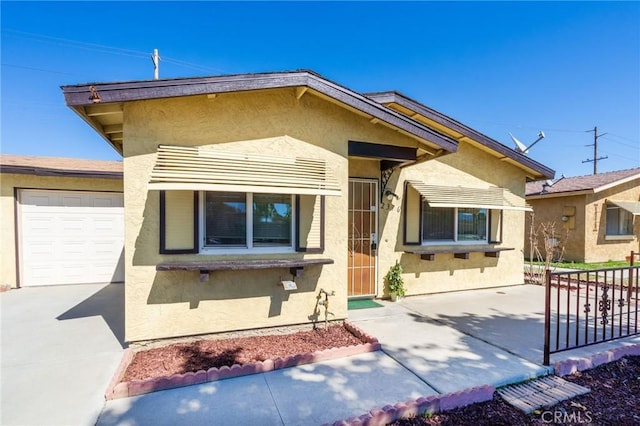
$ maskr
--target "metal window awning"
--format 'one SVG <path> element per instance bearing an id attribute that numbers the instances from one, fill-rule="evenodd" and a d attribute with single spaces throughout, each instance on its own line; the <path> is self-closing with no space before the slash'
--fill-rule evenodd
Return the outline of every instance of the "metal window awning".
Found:
<path id="1" fill-rule="evenodd" d="M 627 211 L 633 215 L 634 216 L 640 216 L 640 201 L 623 201 L 607 200 L 608 202 L 617 206 Z"/>
<path id="2" fill-rule="evenodd" d="M 152 171 L 148 189 L 153 190 L 195 190 L 241 192 L 301 194 L 336 196 L 342 195 L 339 184 L 323 159 L 289 158 L 259 155 L 221 152 L 194 147 L 159 145 L 156 162 Z"/>
<path id="3" fill-rule="evenodd" d="M 523 198 L 518 197 L 506 188 L 497 187 L 477 188 L 457 186 L 445 186 L 429 185 L 419 181 L 407 181 L 425 200 L 430 207 L 448 207 L 477 208 L 509 210 L 532 211 L 532 207 L 526 204 Z"/>

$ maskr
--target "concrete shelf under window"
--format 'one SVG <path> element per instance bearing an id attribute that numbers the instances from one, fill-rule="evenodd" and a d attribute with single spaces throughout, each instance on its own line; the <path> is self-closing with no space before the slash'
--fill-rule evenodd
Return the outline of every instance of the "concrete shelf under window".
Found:
<path id="1" fill-rule="evenodd" d="M 464 259 L 469 259 L 470 253 L 484 253 L 485 257 L 492 257 L 496 258 L 499 257 L 500 252 L 514 250 L 514 248 L 502 247 L 496 247 L 476 245 L 472 246 L 444 247 L 428 247 L 424 246 L 411 250 L 405 250 L 406 253 L 420 255 L 421 260 L 434 261 L 436 254 L 453 254 L 455 258 Z"/>
<path id="2" fill-rule="evenodd" d="M 161 263 L 156 265 L 156 271 L 174 271 L 178 270 L 187 271 L 200 271 L 200 282 L 208 281 L 210 271 L 230 270 L 271 269 L 278 268 L 288 268 L 294 277 L 300 276 L 305 266 L 331 264 L 335 263 L 333 259 L 322 258 L 320 259 L 256 259 L 224 260 L 169 262 Z"/>

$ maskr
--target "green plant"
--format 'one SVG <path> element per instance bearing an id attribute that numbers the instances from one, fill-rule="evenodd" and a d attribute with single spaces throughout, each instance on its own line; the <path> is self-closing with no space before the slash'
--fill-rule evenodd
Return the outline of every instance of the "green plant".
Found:
<path id="1" fill-rule="evenodd" d="M 386 282 L 389 293 L 391 294 L 395 293 L 399 297 L 405 296 L 405 291 L 404 282 L 402 276 L 403 271 L 402 267 L 396 259 L 396 263 L 390 268 L 385 277 Z"/>

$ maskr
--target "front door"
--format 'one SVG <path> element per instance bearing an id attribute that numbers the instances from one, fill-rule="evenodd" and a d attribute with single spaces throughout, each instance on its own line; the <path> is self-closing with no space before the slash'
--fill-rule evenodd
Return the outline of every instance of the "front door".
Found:
<path id="1" fill-rule="evenodd" d="M 377 233 L 378 187 L 378 180 L 356 179 L 349 179 L 349 188 L 348 229 L 348 297 L 371 296 L 376 295 Z"/>

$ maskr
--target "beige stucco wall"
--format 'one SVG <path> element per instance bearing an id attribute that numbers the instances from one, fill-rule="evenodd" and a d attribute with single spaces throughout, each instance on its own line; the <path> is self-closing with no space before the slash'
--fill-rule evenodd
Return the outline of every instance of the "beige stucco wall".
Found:
<path id="1" fill-rule="evenodd" d="M 126 340 L 131 341 L 302 323 L 308 323 L 313 315 L 318 292 L 321 288 L 336 294 L 330 298 L 331 319 L 347 318 L 347 238 L 348 178 L 352 177 L 380 179 L 379 161 L 348 158 L 348 140 L 415 147 L 415 140 L 310 94 L 296 100 L 294 88 L 219 95 L 212 100 L 204 96 L 127 103 L 125 107 L 124 121 L 126 311 Z M 149 176 L 154 165 L 158 144 L 196 146 L 225 151 L 326 159 L 339 181 L 343 196 L 326 196 L 325 249 L 323 254 L 252 255 L 246 254 L 221 256 L 208 254 L 159 255 L 159 208 L 158 191 L 147 191 Z M 523 256 L 524 212 L 505 211 L 502 246 L 514 248 L 493 259 L 476 252 L 468 260 L 454 259 L 452 254 L 437 255 L 434 262 L 421 261 L 419 256 L 405 253 L 403 244 L 401 206 L 404 181 L 412 178 L 434 184 L 493 185 L 505 187 L 522 197 L 524 190 L 524 172 L 466 143 L 461 143 L 458 153 L 405 168 L 391 176 L 389 186 L 401 199 L 394 201 L 395 208 L 379 210 L 378 296 L 385 296 L 383 277 L 396 259 L 402 262 L 409 295 L 518 284 L 523 282 Z M 296 279 L 298 291 L 285 292 L 279 282 L 290 277 L 287 270 L 212 272 L 208 282 L 200 282 L 198 272 L 156 272 L 155 267 L 160 262 L 269 257 L 278 258 L 331 258 L 335 264 L 306 268 L 302 277 Z"/>
<path id="2" fill-rule="evenodd" d="M 587 195 L 587 204 L 585 216 L 585 262 L 598 262 L 612 260 L 625 260 L 625 256 L 629 256 L 631 251 L 640 252 L 640 219 L 636 216 L 634 220 L 634 234 L 631 238 L 619 239 L 610 239 L 605 236 L 606 226 L 606 199 L 621 201 L 640 201 L 640 178 L 632 181 L 598 193 Z"/>
<path id="3" fill-rule="evenodd" d="M 538 232 L 538 246 L 544 256 L 543 249 L 544 245 L 540 226 L 544 224 L 549 230 L 552 226 L 558 233 L 559 237 L 565 242 L 563 259 L 567 261 L 585 261 L 585 234 L 589 228 L 589 223 L 585 219 L 585 209 L 586 195 L 576 195 L 574 196 L 543 198 L 526 200 L 534 208 L 534 232 Z M 527 213 L 525 227 L 525 256 L 529 258 L 529 235 L 531 223 L 531 215 Z M 563 213 L 575 209 L 575 215 L 566 222 L 562 221 Z"/>
<path id="4" fill-rule="evenodd" d="M 503 242 L 499 246 L 515 249 L 510 251 L 503 251 L 498 258 L 485 257 L 483 253 L 471 253 L 469 259 L 457 259 L 451 254 L 436 254 L 434 261 L 421 260 L 419 255 L 406 253 L 417 248 L 415 246 L 403 246 L 403 220 L 401 199 L 393 201 L 394 209 L 380 209 L 379 275 L 378 296 L 386 295 L 383 277 L 396 260 L 400 261 L 404 271 L 403 275 L 407 289 L 407 295 L 413 295 L 512 285 L 523 283 L 523 252 L 524 212 L 504 210 L 503 227 Z M 477 187 L 497 186 L 507 188 L 517 195 L 523 197 L 525 177 L 522 171 L 466 143 L 461 142 L 457 153 L 403 168 L 392 176 L 388 186 L 398 195 L 403 194 L 405 180 L 418 180 L 431 185 L 455 185 Z"/>
<path id="5" fill-rule="evenodd" d="M 1 173 L 0 178 L 0 233 L 2 237 L 0 243 L 1 252 L 0 261 L 0 285 L 15 288 L 17 284 L 16 241 L 16 230 L 14 189 L 42 189 L 65 190 L 123 192 L 123 181 L 119 179 L 111 179 L 41 176 L 25 174 L 17 174 Z"/>
<path id="6" fill-rule="evenodd" d="M 640 252 L 640 220 L 636 217 L 634 221 L 634 236 L 622 239 L 617 238 L 613 239 L 605 237 L 606 225 L 606 200 L 629 201 L 640 201 L 640 178 L 599 192 L 572 196 L 531 199 L 527 200 L 534 208 L 536 222 L 555 223 L 558 230 L 565 230 L 571 222 L 565 224 L 561 221 L 564 207 L 576 207 L 575 228 L 569 230 L 565 251 L 564 259 L 568 261 L 585 262 L 602 262 L 610 260 L 625 260 L 631 251 Z M 529 222 L 527 221 L 527 233 Z"/>
<path id="7" fill-rule="evenodd" d="M 125 105 L 124 142 L 125 197 L 126 339 L 130 341 L 309 322 L 315 308 L 316 296 L 321 288 L 336 294 L 330 298 L 331 319 L 341 319 L 347 316 L 347 291 L 345 282 L 347 265 L 347 237 L 348 139 L 411 146 L 416 145 L 413 140 L 381 125 L 374 125 L 365 118 L 312 95 L 306 95 L 297 100 L 293 89 L 217 95 L 214 100 L 203 96 L 129 103 Z M 147 191 L 149 176 L 154 164 L 157 144 L 202 146 L 219 150 L 270 155 L 311 157 L 326 160 L 339 180 L 342 196 L 326 196 L 325 250 L 323 254 L 251 255 L 159 255 L 158 191 Z M 286 270 L 276 269 L 252 271 L 212 272 L 208 282 L 201 283 L 197 272 L 155 272 L 156 263 L 174 260 L 197 260 L 247 258 L 251 257 L 304 258 L 329 258 L 335 260 L 333 265 L 306 267 L 302 277 L 297 279 L 298 291 L 285 292 L 279 281 L 292 278 Z"/>

